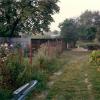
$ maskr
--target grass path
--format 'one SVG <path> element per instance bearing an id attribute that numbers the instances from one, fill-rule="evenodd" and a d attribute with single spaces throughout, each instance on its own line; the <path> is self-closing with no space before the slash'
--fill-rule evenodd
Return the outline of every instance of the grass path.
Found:
<path id="1" fill-rule="evenodd" d="M 86 65 L 88 58 L 88 57 L 87 53 L 82 53 L 70 52 L 68 53 L 69 52 L 65 53 L 65 56 L 66 62 L 64 66 L 63 72 L 60 76 L 56 77 L 54 81 L 56 82 L 51 86 L 51 87 L 50 91 L 49 91 L 47 99 L 50 100 L 94 100 L 94 97 L 92 91 L 92 87 L 91 82 L 90 82 L 87 74 L 84 69 Z"/>
<path id="2" fill-rule="evenodd" d="M 98 83 L 95 83 L 96 79 L 95 81 L 95 77 L 99 78 L 97 79 L 99 80 L 100 78 L 100 71 L 98 75 L 95 73 L 98 73 L 94 70 L 94 66 L 92 69 L 89 65 L 88 67 L 88 57 L 89 53 L 80 52 L 76 52 L 68 51 L 64 53 L 63 53 L 61 57 L 61 59 L 64 63 L 64 65 L 61 69 L 61 70 L 55 73 L 50 77 L 50 81 L 48 83 L 48 89 L 40 94 L 34 99 L 31 100 L 100 100 L 100 95 L 99 97 L 100 89 L 99 91 L 100 87 L 100 83 L 97 87 L 94 85 Z M 98 82 L 99 83 L 100 81 Z M 96 90 L 97 89 L 99 90 Z M 95 94 L 96 93 L 98 94 Z"/>

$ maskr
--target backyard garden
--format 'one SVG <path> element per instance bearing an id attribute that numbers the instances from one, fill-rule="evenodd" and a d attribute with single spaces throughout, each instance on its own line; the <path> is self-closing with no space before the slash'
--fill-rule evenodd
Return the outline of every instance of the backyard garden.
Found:
<path id="1" fill-rule="evenodd" d="M 0 56 L 0 89 L 0 99 L 5 100 L 11 100 L 13 96 L 13 91 L 20 87 L 21 86 L 33 80 L 37 80 L 39 82 L 38 83 L 34 89 L 30 92 L 28 94 L 25 98 L 26 98 L 26 100 L 72 100 L 99 100 L 100 98 L 100 71 L 100 51 L 92 51 L 94 52 L 88 51 L 74 51 L 68 50 L 61 53 L 57 52 L 57 47 L 55 52 L 53 48 L 53 50 L 52 54 L 47 52 L 47 47 L 43 44 L 40 49 L 36 52 L 32 58 L 32 65 L 30 62 L 30 58 L 26 57 L 25 55 L 25 58 L 22 52 L 21 54 L 19 47 L 14 48 L 13 45 L 9 45 L 6 43 L 1 45 L 0 50 L 1 51 Z"/>
<path id="2" fill-rule="evenodd" d="M 60 60 L 58 53 L 60 52 L 57 52 L 59 49 L 55 51 L 55 49 L 51 49 L 53 50 L 51 54 L 51 51 L 49 55 L 49 52 L 46 50 L 48 49 L 45 45 L 41 45 L 40 49 L 37 49 L 39 50 L 35 52 L 34 56 L 30 55 L 26 57 L 27 56 L 24 56 L 22 49 L 18 46 L 8 45 L 10 44 L 5 43 L 3 44 L 1 44 L 0 49 L 0 89 L 0 98 L 2 98 L 2 100 L 10 100 L 13 96 L 13 91 L 20 87 L 21 86 L 33 80 L 37 80 L 38 82 L 38 83 L 34 92 L 35 93 L 41 92 L 41 91 L 46 89 L 47 87 L 47 83 L 49 79 L 49 75 L 50 76 L 59 69 L 62 63 L 59 62 L 59 58 Z M 31 53 L 32 52 L 28 53 L 31 54 Z M 32 59 L 32 63 L 31 61 Z"/>
<path id="3" fill-rule="evenodd" d="M 100 11 L 96 9 L 92 10 L 94 6 L 89 10 L 87 9 L 90 5 L 90 2 L 94 4 L 100 4 L 95 1 L 94 2 L 87 0 L 83 0 L 83 3 L 78 0 L 75 1 L 75 6 L 73 0 L 66 1 L 68 0 L 0 0 L 0 100 L 100 100 Z M 78 6 L 81 7 L 81 3 L 83 7 L 80 11 L 80 16 L 76 11 Z M 87 7 L 84 10 L 83 4 Z M 73 8 L 67 8 L 65 7 L 75 7 Z M 57 17 L 52 15 L 57 14 Z M 58 27 L 56 27 L 56 24 L 59 24 Z M 60 17 L 59 18 L 58 13 L 60 13 Z M 78 15 L 79 16 L 74 16 L 73 14 Z M 68 17 L 72 15 L 74 17 Z M 71 9 L 76 9 L 74 10 Z"/>

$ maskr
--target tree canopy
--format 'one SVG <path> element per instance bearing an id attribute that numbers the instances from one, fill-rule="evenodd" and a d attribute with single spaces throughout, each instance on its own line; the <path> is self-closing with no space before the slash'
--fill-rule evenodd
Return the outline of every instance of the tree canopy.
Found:
<path id="1" fill-rule="evenodd" d="M 81 39 L 86 40 L 91 40 L 95 39 L 97 31 L 98 31 L 97 26 L 98 28 L 97 21 L 98 23 L 100 19 L 100 15 L 98 11 L 92 11 L 94 12 L 86 10 L 83 14 L 80 15 L 78 19 L 79 33 Z"/>
<path id="2" fill-rule="evenodd" d="M 66 19 L 65 21 L 64 19 L 64 23 L 63 21 L 59 26 L 61 30 L 61 36 L 64 38 L 65 42 L 69 43 L 72 42 L 76 42 L 77 38 L 77 34 L 78 36 L 77 31 L 77 24 L 75 20 L 76 19 Z"/>
<path id="3" fill-rule="evenodd" d="M 57 4 L 58 0 L 0 0 L 0 36 L 8 37 L 19 36 L 19 34 L 24 34 L 35 33 L 39 33 L 44 31 L 48 31 L 49 29 L 49 24 L 54 21 L 52 17 L 52 15 L 58 12 L 59 12 L 59 8 Z"/>
<path id="4" fill-rule="evenodd" d="M 98 11 L 90 11 L 86 10 L 85 12 L 80 15 L 80 16 L 76 18 L 72 18 L 64 20 L 59 26 L 60 26 L 61 32 L 61 36 L 63 36 L 67 43 L 68 42 L 75 41 L 79 39 L 80 40 L 87 40 L 91 41 L 89 40 L 94 40 L 95 38 L 99 40 L 100 40 L 100 12 Z"/>

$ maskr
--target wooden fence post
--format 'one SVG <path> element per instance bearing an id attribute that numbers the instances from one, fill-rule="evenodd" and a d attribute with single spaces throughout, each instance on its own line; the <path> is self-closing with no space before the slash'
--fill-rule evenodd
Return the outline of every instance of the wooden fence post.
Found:
<path id="1" fill-rule="evenodd" d="M 19 48 L 19 61 L 21 65 L 22 63 L 22 56 L 23 56 L 22 52 L 22 48 Z"/>
<path id="2" fill-rule="evenodd" d="M 32 66 L 32 44 L 30 42 L 29 47 L 29 62 Z"/>

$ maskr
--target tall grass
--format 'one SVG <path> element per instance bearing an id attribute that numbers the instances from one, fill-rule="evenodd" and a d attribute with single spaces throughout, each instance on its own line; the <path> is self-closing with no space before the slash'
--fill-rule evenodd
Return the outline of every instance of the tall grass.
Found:
<path id="1" fill-rule="evenodd" d="M 38 51 L 34 54 L 33 61 L 33 65 L 29 64 L 28 60 L 27 60 L 23 58 L 21 60 L 23 61 L 20 61 L 20 55 L 17 51 L 15 52 L 11 52 L 7 58 L 3 63 L 0 63 L 0 88 L 2 88 L 2 90 L 6 90 L 10 91 L 10 93 L 17 89 L 18 88 L 26 83 L 31 81 L 32 80 L 37 80 L 38 82 L 38 84 L 35 90 L 35 92 L 40 92 L 45 89 L 47 88 L 47 83 L 49 79 L 50 74 L 51 74 L 57 70 L 59 69 L 60 65 L 58 61 L 58 54 L 57 50 L 52 49 L 52 53 L 53 54 L 49 53 L 48 48 L 44 45 L 42 45 Z M 7 93 L 9 92 L 2 91 L 1 94 L 0 93 L 0 98 L 2 97 L 3 99 L 4 95 L 2 93 L 6 93 L 8 95 Z"/>

